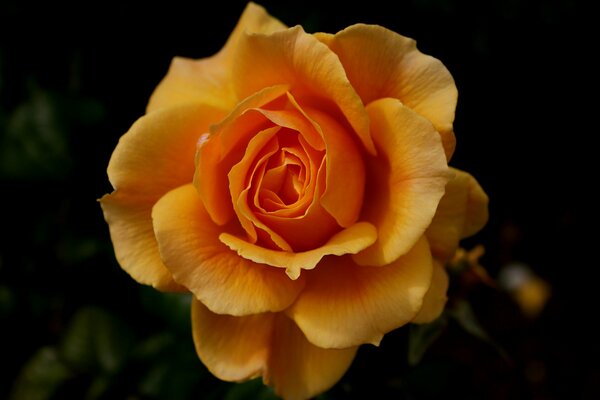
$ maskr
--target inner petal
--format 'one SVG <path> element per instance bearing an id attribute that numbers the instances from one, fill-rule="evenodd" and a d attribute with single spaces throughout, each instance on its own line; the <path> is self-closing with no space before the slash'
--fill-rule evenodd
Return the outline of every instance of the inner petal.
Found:
<path id="1" fill-rule="evenodd" d="M 307 251 L 324 245 L 328 239 L 345 227 L 351 226 L 356 220 L 362 201 L 364 182 L 363 160 L 352 139 L 348 138 L 345 128 L 309 107 L 308 114 L 290 94 L 287 104 L 272 104 L 276 109 L 252 108 L 248 114 L 260 115 L 272 124 L 270 128 L 264 128 L 250 139 L 242 160 L 232 168 L 229 175 L 231 195 L 236 213 L 242 226 L 248 235 L 249 242 L 267 248 L 286 251 Z"/>
<path id="2" fill-rule="evenodd" d="M 276 205 L 285 206 L 295 203 L 299 198 L 302 192 L 302 186 L 303 180 L 300 175 L 303 168 L 286 160 L 284 164 L 268 170 L 263 178 L 263 183 L 260 191 L 267 191 L 275 195 L 281 201 Z M 263 206 L 266 211 L 270 208 Z"/>
<path id="3" fill-rule="evenodd" d="M 257 213 L 266 215 L 277 214 L 283 211 L 287 217 L 301 217 L 306 214 L 308 208 L 313 201 L 314 186 L 315 180 L 310 176 L 316 174 L 320 162 L 323 157 L 322 152 L 313 151 L 311 155 L 307 154 L 306 147 L 310 148 L 299 132 L 284 128 L 278 132 L 277 137 L 280 148 L 278 152 L 270 156 L 265 168 L 263 175 L 255 174 L 251 189 L 254 193 L 254 206 Z"/>
<path id="4" fill-rule="evenodd" d="M 273 127 L 264 130 L 255 135 L 249 143 L 244 156 L 240 162 L 234 166 L 228 174 L 231 198 L 240 223 L 248 235 L 250 242 L 255 243 L 260 239 L 271 247 L 276 247 L 285 250 L 291 250 L 289 244 L 281 237 L 266 225 L 256 218 L 254 211 L 248 201 L 254 182 L 260 182 L 264 173 L 265 166 L 272 155 L 278 152 L 279 145 L 276 134 L 281 128 Z"/>

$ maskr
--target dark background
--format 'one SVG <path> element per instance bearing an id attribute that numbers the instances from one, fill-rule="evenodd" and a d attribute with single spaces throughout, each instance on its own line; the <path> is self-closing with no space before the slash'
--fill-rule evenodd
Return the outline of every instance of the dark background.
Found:
<path id="1" fill-rule="evenodd" d="M 271 398 L 272 394 L 257 382 L 236 386 L 214 380 L 195 357 L 189 329 L 189 299 L 161 294 L 137 284 L 118 268 L 97 199 L 111 190 L 105 170 L 118 139 L 143 112 L 150 93 L 166 72 L 172 56 L 202 57 L 214 54 L 223 45 L 244 7 L 244 1 L 192 2 L 169 1 L 159 5 L 141 1 L 41 2 L 7 0 L 0 3 L 0 228 L 0 398 L 31 399 Z M 322 399 L 387 398 L 415 399 L 454 396 L 466 398 L 600 398 L 599 329 L 592 326 L 598 318 L 597 244 L 592 242 L 597 206 L 591 190 L 596 183 L 594 150 L 598 127 L 596 67 L 591 59 L 598 49 L 583 1 L 486 1 L 417 0 L 398 2 L 372 0 L 355 5 L 320 1 L 261 2 L 271 13 L 288 25 L 302 24 L 308 31 L 335 32 L 355 22 L 376 23 L 417 40 L 420 50 L 442 60 L 454 76 L 460 93 L 456 118 L 457 150 L 451 164 L 474 174 L 490 196 L 490 223 L 464 246 L 484 245 L 487 251 L 481 262 L 493 278 L 509 263 L 523 262 L 552 287 L 552 294 L 540 316 L 527 318 L 505 290 L 453 280 L 452 303 L 467 299 L 482 327 L 509 358 L 450 318 L 443 332 L 416 367 L 407 366 L 408 328 L 388 335 L 380 348 L 363 347 L 346 377 Z"/>

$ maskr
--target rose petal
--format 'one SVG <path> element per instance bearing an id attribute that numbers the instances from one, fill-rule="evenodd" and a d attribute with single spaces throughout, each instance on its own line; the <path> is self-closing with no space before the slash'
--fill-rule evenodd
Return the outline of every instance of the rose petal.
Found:
<path id="1" fill-rule="evenodd" d="M 210 124 L 219 120 L 224 116 L 223 112 L 212 107 L 195 103 L 158 111 L 144 116 L 137 120 L 126 134 L 122 136 L 110 159 L 107 172 L 111 183 L 115 190 L 123 190 L 140 195 L 160 195 L 173 188 L 191 181 L 194 173 L 194 159 L 198 138 L 207 131 Z"/>
<path id="2" fill-rule="evenodd" d="M 348 227 L 355 223 L 359 216 L 363 202 L 363 197 L 365 186 L 365 167 L 363 159 L 355 144 L 344 128 L 326 114 L 314 109 L 306 109 L 310 116 L 320 126 L 326 145 L 327 176 L 325 190 L 321 196 L 320 203 L 336 220 L 341 227 Z"/>
<path id="3" fill-rule="evenodd" d="M 224 225 L 234 216 L 234 212 L 229 191 L 227 175 L 233 166 L 242 159 L 247 143 L 256 132 L 271 126 L 270 122 L 258 112 L 247 112 L 253 108 L 262 106 L 286 94 L 288 86 L 284 85 L 264 88 L 243 101 L 224 119 L 218 124 L 211 127 L 209 136 L 199 145 L 196 156 L 196 169 L 193 181 L 212 220 L 219 225 Z"/>
<path id="4" fill-rule="evenodd" d="M 454 151 L 455 141 L 452 125 L 454 119 L 457 96 L 457 90 L 452 76 L 440 61 L 417 50 L 415 41 L 380 26 L 357 24 L 340 31 L 335 35 L 319 34 L 315 35 L 330 47 L 339 57 L 350 81 L 365 104 L 386 97 L 397 98 L 405 105 L 432 122 L 441 135 L 448 161 Z"/>
<path id="5" fill-rule="evenodd" d="M 104 214 L 105 219 L 108 223 L 116 257 L 119 263 L 127 273 L 140 283 L 152 286 L 162 291 L 185 291 L 186 289 L 173 281 L 172 276 L 161 260 L 151 221 L 151 211 L 156 200 L 155 196 L 145 197 L 138 197 L 131 195 L 125 195 L 120 192 L 116 192 L 110 195 L 106 195 L 100 200 Z"/>
<path id="6" fill-rule="evenodd" d="M 251 138 L 246 148 L 246 152 L 240 162 L 232 167 L 228 175 L 231 198 L 235 211 L 242 226 L 248 235 L 251 242 L 256 243 L 258 236 L 256 228 L 260 229 L 268 235 L 273 243 L 282 249 L 290 251 L 290 245 L 279 235 L 268 226 L 262 223 L 255 215 L 248 202 L 248 191 L 253 181 L 252 170 L 257 168 L 257 163 L 262 164 L 267 162 L 269 157 L 279 150 L 279 145 L 276 136 L 280 129 L 279 127 L 272 127 L 261 131 Z"/>
<path id="7" fill-rule="evenodd" d="M 287 311 L 288 315 L 294 319 L 309 341 L 317 346 L 325 348 L 343 348 L 368 343 L 378 345 L 384 334 L 411 321 L 422 307 L 423 298 L 430 286 L 432 277 L 432 260 L 427 241 L 422 237 L 409 252 L 389 265 L 377 268 L 360 266 L 354 263 L 351 257 L 325 257 L 316 269 L 307 274 L 307 284 L 295 303 Z"/>
<path id="8" fill-rule="evenodd" d="M 216 314 L 212 312 L 198 300 L 192 299 L 192 330 L 195 346 L 199 357 L 210 372 L 222 380 L 231 381 L 239 381 L 260 376 L 267 367 L 276 314 L 268 313 L 236 317 L 236 316 Z"/>
<path id="9" fill-rule="evenodd" d="M 345 71 L 337 56 L 315 38 L 305 32 L 300 26 L 269 34 L 248 34 L 242 36 L 236 49 L 236 62 L 234 66 L 233 80 L 236 93 L 241 99 L 264 87 L 280 84 L 289 84 L 291 88 L 290 92 L 297 98 L 313 101 L 333 112 L 340 110 L 352 127 L 365 147 L 370 153 L 375 154 L 373 143 L 369 133 L 368 117 L 364 111 L 363 104 L 346 77 Z"/>
<path id="10" fill-rule="evenodd" d="M 246 33 L 269 33 L 284 29 L 287 27 L 276 19 L 267 14 L 264 8 L 253 3 L 249 3 L 223 49 L 212 57 L 196 60 L 180 57 L 174 58 L 166 76 L 155 90 L 151 97 L 147 108 L 147 112 L 184 103 L 199 101 L 226 110 L 232 109 L 239 100 L 236 95 L 231 84 L 231 72 L 235 59 L 235 50 L 238 45 L 240 37 Z"/>
<path id="11" fill-rule="evenodd" d="M 153 208 L 152 217 L 162 259 L 176 281 L 187 288 L 212 311 L 220 314 L 243 315 L 269 311 L 279 311 L 289 306 L 303 288 L 304 282 L 302 278 L 294 281 L 290 279 L 279 269 L 254 263 L 237 255 L 221 243 L 218 238 L 224 228 L 213 223 L 208 215 L 198 194 L 192 185 L 186 185 L 171 191 L 161 198 Z"/>
<path id="12" fill-rule="evenodd" d="M 453 256 L 458 247 L 459 240 L 474 234 L 480 230 L 486 223 L 488 218 L 488 197 L 475 179 L 469 173 L 453 168 L 454 176 L 446 186 L 445 193 L 440 202 L 431 224 L 427 230 L 426 235 L 430 243 L 433 255 L 441 260 L 447 260 Z"/>
<path id="13" fill-rule="evenodd" d="M 325 150 L 325 144 L 322 135 L 318 132 L 311 120 L 300 112 L 302 110 L 271 110 L 256 108 L 256 111 L 262 114 L 276 125 L 288 128 L 299 132 L 310 145 L 316 150 Z M 288 96 L 292 96 L 289 93 Z"/>
<path id="14" fill-rule="evenodd" d="M 287 252 L 293 251 L 297 253 L 305 252 L 321 246 L 336 233 L 340 229 L 333 218 L 321 207 L 318 198 L 324 184 L 324 174 L 320 170 L 315 188 L 307 193 L 307 197 L 313 194 L 313 198 L 303 215 L 296 217 L 289 217 L 265 213 L 260 213 L 256 218 L 260 221 L 256 226 L 261 226 L 268 227 L 267 231 L 274 231 L 292 247 L 286 248 L 275 241 L 279 248 Z M 241 198 L 240 200 L 247 203 L 247 199 Z"/>
<path id="15" fill-rule="evenodd" d="M 223 233 L 219 238 L 223 243 L 246 259 L 256 262 L 286 269 L 286 273 L 293 279 L 297 279 L 300 274 L 301 269 L 313 269 L 325 255 L 333 255 L 354 254 L 373 244 L 378 236 L 374 226 L 365 222 L 360 222 L 333 235 L 325 245 L 313 250 L 301 252 L 292 252 L 272 250 L 255 245 L 229 233 Z"/>
<path id="16" fill-rule="evenodd" d="M 140 283 L 151 285 L 162 290 L 177 290 L 182 289 L 172 279 L 170 274 L 160 259 L 151 221 L 151 210 L 155 202 L 166 192 L 191 180 L 194 172 L 194 155 L 197 139 L 213 120 L 222 118 L 222 112 L 204 105 L 191 104 L 149 114 L 139 119 L 120 140 L 111 158 L 108 168 L 108 176 L 115 190 L 112 194 L 104 196 L 100 202 L 109 227 L 117 259 L 122 268 Z"/>
<path id="17" fill-rule="evenodd" d="M 362 219 L 374 224 L 378 231 L 378 241 L 372 246 L 352 257 L 360 265 L 386 265 L 406 253 L 423 234 L 431 222 L 449 176 L 447 164 L 439 136 L 428 121 L 401 104 L 398 100 L 389 98 L 376 101 L 367 106 L 367 110 L 371 118 L 371 129 L 379 154 L 377 158 L 366 159 L 368 173 Z"/>
<path id="18" fill-rule="evenodd" d="M 412 321 L 414 323 L 427 323 L 431 322 L 440 316 L 447 301 L 447 292 L 449 284 L 448 274 L 442 264 L 434 260 L 433 263 L 433 271 L 431 285 L 424 298 L 422 308 Z"/>
<path id="19" fill-rule="evenodd" d="M 268 370 L 264 378 L 266 383 L 273 386 L 277 394 L 287 400 L 302 400 L 311 398 L 327 390 L 340 380 L 351 364 L 357 351 L 357 346 L 343 349 L 326 349 L 318 347 L 309 342 L 295 323 L 284 315 L 280 314 L 277 318 L 273 338 Z"/>
<path id="20" fill-rule="evenodd" d="M 211 372 L 221 379 L 231 381 L 237 381 L 263 375 L 266 383 L 273 386 L 277 395 L 289 400 L 310 398 L 330 388 L 341 378 L 350 365 L 356 353 L 357 348 L 341 349 L 321 349 L 309 343 L 293 321 L 281 314 L 262 314 L 240 317 L 225 316 L 212 313 L 198 301 L 192 302 L 192 318 L 194 342 L 199 357 Z"/>

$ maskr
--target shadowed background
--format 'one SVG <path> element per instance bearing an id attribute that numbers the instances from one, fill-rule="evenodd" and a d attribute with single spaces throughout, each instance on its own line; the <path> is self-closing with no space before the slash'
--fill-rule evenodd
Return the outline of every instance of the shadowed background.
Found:
<path id="1" fill-rule="evenodd" d="M 161 294 L 137 284 L 118 267 L 97 199 L 111 190 L 105 168 L 118 139 L 144 111 L 146 102 L 175 55 L 196 58 L 212 55 L 222 47 L 245 5 L 242 1 L 185 4 L 176 0 L 157 5 L 136 1 L 76 3 L 8 1 L 0 3 L 0 203 L 2 212 L 0 258 L 0 398 L 37 399 L 273 398 L 258 382 L 235 386 L 215 380 L 197 360 L 191 340 L 188 297 Z M 307 31 L 335 32 L 357 22 L 379 24 L 417 40 L 420 51 L 440 59 L 453 74 L 460 93 L 456 119 L 457 149 L 451 164 L 473 173 L 490 196 L 490 222 L 481 233 L 465 242 L 466 249 L 482 243 L 487 251 L 480 261 L 494 279 L 509 265 L 525 265 L 552 288 L 550 297 L 540 313 L 528 318 L 507 291 L 460 278 L 453 281 L 452 296 L 469 303 L 476 318 L 449 318 L 442 333 L 415 367 L 407 366 L 409 328 L 401 329 L 387 336 L 380 348 L 364 345 L 346 377 L 321 399 L 396 398 L 419 399 L 453 395 L 470 398 L 568 398 L 600 396 L 599 330 L 586 323 L 597 315 L 595 267 L 586 233 L 593 215 L 591 137 L 596 134 L 595 111 L 582 97 L 592 90 L 592 75 L 597 70 L 590 59 L 588 11 L 577 1 L 472 1 L 428 0 L 396 2 L 371 1 L 355 5 L 320 1 L 262 2 L 270 13 L 289 25 L 302 24 Z"/>

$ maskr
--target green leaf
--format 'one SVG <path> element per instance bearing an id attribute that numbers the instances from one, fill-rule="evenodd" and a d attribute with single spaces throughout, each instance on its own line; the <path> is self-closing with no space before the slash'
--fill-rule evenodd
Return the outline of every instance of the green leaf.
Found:
<path id="1" fill-rule="evenodd" d="M 512 364 L 511 359 L 503 348 L 495 341 L 491 337 L 479 322 L 470 304 L 466 300 L 455 301 L 453 306 L 448 310 L 448 314 L 468 333 L 480 340 L 492 346 L 499 354 L 506 361 L 510 364 Z"/>
<path id="2" fill-rule="evenodd" d="M 15 296 L 12 289 L 7 286 L 2 285 L 0 288 L 0 317 L 5 317 L 12 313 L 12 312 L 15 307 L 16 301 Z"/>
<path id="3" fill-rule="evenodd" d="M 56 97 L 32 84 L 30 98 L 18 106 L 7 119 L 4 135 L 0 139 L 0 174 L 10 177 L 41 178 L 60 178 L 64 176 L 70 166 L 70 159 L 67 140 L 66 125 Z"/>
<path id="4" fill-rule="evenodd" d="M 234 385 L 233 384 L 227 392 L 223 400 L 279 400 L 279 398 L 270 387 L 264 385 L 261 378 L 258 378 Z"/>
<path id="5" fill-rule="evenodd" d="M 191 294 L 187 293 L 165 293 L 159 292 L 150 287 L 140 286 L 140 296 L 142 304 L 149 313 L 156 316 L 166 322 L 171 327 L 179 331 L 188 335 L 191 329 Z"/>
<path id="6" fill-rule="evenodd" d="M 168 380 L 170 365 L 164 362 L 162 363 L 156 363 L 148 370 L 139 383 L 138 388 L 139 392 L 145 396 L 159 398 L 162 388 Z"/>
<path id="7" fill-rule="evenodd" d="M 115 317 L 104 310 L 92 307 L 87 307 L 79 310 L 70 321 L 59 347 L 61 356 L 72 365 L 78 369 L 85 371 L 101 371 L 113 373 L 119 369 L 128 355 L 133 343 L 133 335 L 130 329 Z"/>
<path id="8" fill-rule="evenodd" d="M 164 332 L 150 336 L 137 345 L 133 351 L 132 358 L 144 362 L 158 357 L 171 351 L 172 352 L 176 339 L 172 333 L 168 332 Z"/>
<path id="9" fill-rule="evenodd" d="M 57 389 L 67 380 L 72 376 L 72 371 L 62 362 L 56 349 L 52 347 L 41 347 L 25 365 L 21 371 L 14 385 L 10 396 L 10 400 L 43 400 L 50 399 Z"/>
<path id="10" fill-rule="evenodd" d="M 409 365 L 414 366 L 419 363 L 427 350 L 441 334 L 447 325 L 447 318 L 444 313 L 440 317 L 430 323 L 418 325 L 414 324 L 410 326 L 408 345 L 408 361 Z"/>
<path id="11" fill-rule="evenodd" d="M 112 377 L 108 375 L 101 375 L 94 377 L 89 387 L 85 396 L 85 400 L 92 400 L 101 399 L 106 393 L 110 389 L 112 381 Z"/>

